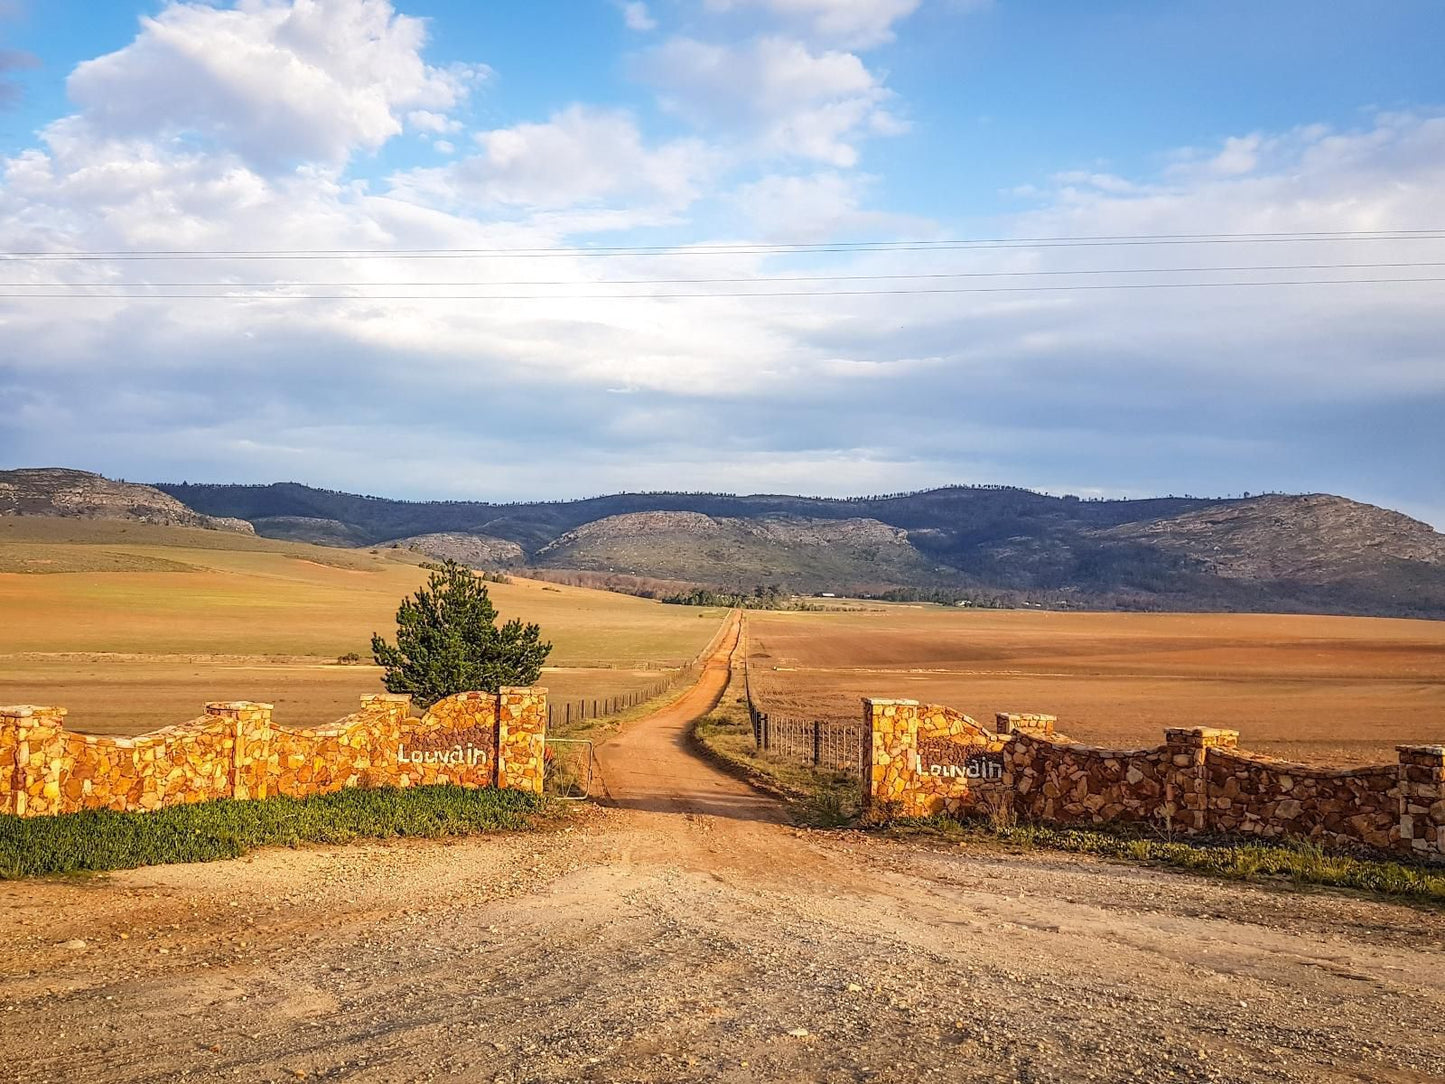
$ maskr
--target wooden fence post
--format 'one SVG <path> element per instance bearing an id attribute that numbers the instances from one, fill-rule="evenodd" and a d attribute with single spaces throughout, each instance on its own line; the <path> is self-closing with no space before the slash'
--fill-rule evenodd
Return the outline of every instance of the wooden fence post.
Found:
<path id="1" fill-rule="evenodd" d="M 812 722 L 812 762 L 814 766 L 818 766 L 820 762 L 821 742 L 821 732 L 820 723 L 817 719 Z"/>

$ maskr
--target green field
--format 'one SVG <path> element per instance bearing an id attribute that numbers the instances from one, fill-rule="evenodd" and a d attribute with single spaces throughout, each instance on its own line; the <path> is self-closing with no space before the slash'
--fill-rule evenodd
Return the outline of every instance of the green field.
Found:
<path id="1" fill-rule="evenodd" d="M 248 535 L 109 521 L 0 517 L 0 703 L 65 705 L 72 728 L 97 733 L 135 733 L 195 717 L 208 700 L 251 699 L 275 703 L 277 721 L 295 726 L 328 721 L 354 710 L 359 695 L 380 690 L 380 671 L 369 665 L 337 665 L 337 658 L 353 651 L 369 662 L 372 631 L 393 635 L 396 604 L 427 577 L 416 555 L 402 550 L 343 550 L 267 540 Z M 555 646 L 543 679 L 555 700 L 613 696 L 643 688 L 690 658 L 712 638 L 723 611 L 675 607 L 612 593 L 518 580 L 488 587 L 504 619 L 515 616 L 539 623 Z"/>

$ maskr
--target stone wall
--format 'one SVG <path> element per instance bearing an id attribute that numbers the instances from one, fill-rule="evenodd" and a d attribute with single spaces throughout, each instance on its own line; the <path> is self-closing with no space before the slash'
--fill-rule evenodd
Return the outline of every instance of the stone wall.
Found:
<path id="1" fill-rule="evenodd" d="M 1399 822 L 1399 845 L 1423 856 L 1445 856 L 1445 745 L 1398 747 L 1400 755 L 1398 794 Z"/>
<path id="2" fill-rule="evenodd" d="M 65 730 L 65 708 L 0 706 L 0 812 L 31 816 L 101 808 L 138 811 L 225 797 L 244 799 L 281 795 L 301 797 L 352 787 L 405 786 L 442 783 L 471 787 L 496 786 L 542 793 L 547 690 L 539 688 L 504 688 L 499 694 L 463 693 L 440 701 L 419 718 L 410 716 L 410 697 L 385 694 L 363 697 L 359 712 L 324 727 L 290 729 L 274 725 L 271 705 L 251 702 L 210 703 L 200 718 L 133 738 L 100 737 Z"/>
<path id="3" fill-rule="evenodd" d="M 874 803 L 884 802 L 891 812 L 904 816 L 928 816 L 942 812 L 958 815 L 973 812 L 984 795 L 999 789 L 1000 779 L 989 779 L 982 773 L 969 775 L 970 761 L 982 762 L 981 754 L 998 754 L 1004 747 L 1006 739 L 951 708 L 905 699 L 873 699 L 864 701 L 864 722 L 872 740 L 865 740 L 863 774 L 865 793 Z M 958 748 L 958 756 L 949 757 L 944 753 L 950 745 Z"/>
<path id="4" fill-rule="evenodd" d="M 1056 733 L 1052 715 L 998 714 L 994 733 L 950 709 L 904 700 L 864 699 L 864 720 L 870 731 L 864 777 L 865 801 L 897 815 L 963 814 L 1002 807 L 1025 819 L 1065 824 L 1152 823 L 1168 831 L 1307 839 L 1331 848 L 1368 848 L 1445 861 L 1445 746 L 1399 746 L 1399 763 L 1334 770 L 1295 764 L 1237 749 L 1237 731 L 1202 727 L 1165 729 L 1165 743 L 1152 749 L 1124 750 L 1089 747 Z M 961 762 L 983 753 L 1000 755 L 1003 770 L 997 780 L 940 768 L 940 762 Z M 939 742 L 957 747 L 952 758 Z"/>
<path id="5" fill-rule="evenodd" d="M 1043 739 L 1022 732 L 1009 742 L 1005 752 L 1005 775 L 1011 789 L 1014 814 L 1027 819 L 1060 823 L 1099 823 L 1105 821 L 1147 822 L 1155 819 L 1165 801 L 1165 793 L 1171 768 L 1167 749 L 1133 752 L 1089 747 Z"/>
<path id="6" fill-rule="evenodd" d="M 1300 835 L 1331 845 L 1361 842 L 1378 849 L 1389 849 L 1397 843 L 1400 803 L 1396 792 L 1400 765 L 1330 770 L 1287 763 L 1233 749 L 1209 749 L 1206 758 L 1210 803 L 1207 820 L 1211 830 L 1268 837 Z"/>

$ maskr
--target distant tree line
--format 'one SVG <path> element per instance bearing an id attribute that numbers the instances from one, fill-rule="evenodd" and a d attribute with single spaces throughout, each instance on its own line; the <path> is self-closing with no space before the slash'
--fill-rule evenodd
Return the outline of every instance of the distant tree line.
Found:
<path id="1" fill-rule="evenodd" d="M 688 591 L 665 597 L 661 601 L 667 604 L 704 607 L 717 607 L 771 610 L 794 608 L 795 598 L 793 593 L 776 584 L 754 586 L 751 592 L 732 592 L 699 587 Z"/>

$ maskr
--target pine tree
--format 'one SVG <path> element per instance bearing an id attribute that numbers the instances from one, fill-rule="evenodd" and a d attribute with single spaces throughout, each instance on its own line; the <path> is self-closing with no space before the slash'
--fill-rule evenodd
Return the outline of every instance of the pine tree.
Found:
<path id="1" fill-rule="evenodd" d="M 540 626 L 512 619 L 498 629 L 496 624 L 497 612 L 480 577 L 467 567 L 449 559 L 433 569 L 426 586 L 402 601 L 396 616 L 398 641 L 394 647 L 379 634 L 372 635 L 372 648 L 376 663 L 385 669 L 384 686 L 389 692 L 410 694 L 427 707 L 449 695 L 467 691 L 495 692 L 502 687 L 534 685 L 553 644 L 540 641 Z"/>

